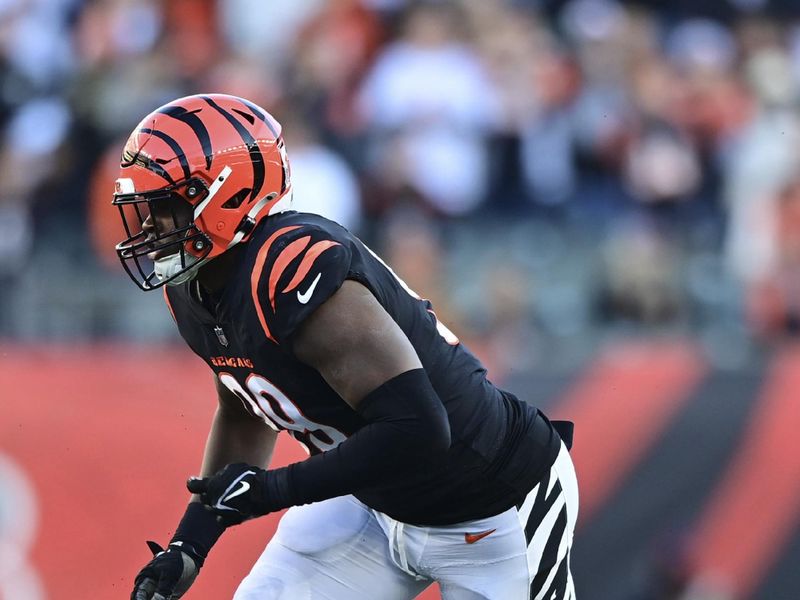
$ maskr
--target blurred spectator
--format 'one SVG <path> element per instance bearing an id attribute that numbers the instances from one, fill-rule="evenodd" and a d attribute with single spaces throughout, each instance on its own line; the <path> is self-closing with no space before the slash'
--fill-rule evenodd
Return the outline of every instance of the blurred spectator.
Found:
<path id="1" fill-rule="evenodd" d="M 5 67 L 17 77 L 15 83 L 23 85 L 16 89 L 7 87 L 2 90 L 5 102 L 17 103 L 25 100 L 25 92 L 52 93 L 64 84 L 73 66 L 74 55 L 70 37 L 69 21 L 72 13 L 80 4 L 80 0 L 9 0 L 0 4 L 0 53 Z"/>
<path id="2" fill-rule="evenodd" d="M 601 315 L 610 321 L 659 325 L 668 324 L 679 316 L 681 305 L 680 292 L 677 285 L 676 258 L 673 250 L 656 230 L 639 221 L 633 221 L 619 226 L 610 237 L 603 250 L 604 270 L 599 300 Z"/>
<path id="3" fill-rule="evenodd" d="M 451 5 L 420 4 L 410 9 L 399 39 L 386 48 L 367 77 L 361 95 L 361 105 L 366 124 L 373 130 L 376 177 L 381 178 L 383 170 L 391 170 L 391 185 L 399 187 L 406 185 L 417 191 L 436 212 L 447 215 L 461 215 L 476 207 L 486 192 L 486 150 L 482 140 L 496 116 L 497 100 L 476 53 L 466 44 L 461 31 L 460 13 Z"/>
<path id="4" fill-rule="evenodd" d="M 480 354 L 488 358 L 494 380 L 500 382 L 512 372 L 523 372 L 532 368 L 538 361 L 540 350 L 540 332 L 531 309 L 536 299 L 534 291 L 530 283 L 531 277 L 521 265 L 504 262 L 499 264 L 495 264 L 485 272 L 482 286 L 486 308 L 486 322 L 481 324 L 480 330 L 483 341 Z"/>
<path id="5" fill-rule="evenodd" d="M 155 51 L 164 34 L 164 15 L 156 2 L 131 3 L 124 0 L 113 0 L 109 2 L 97 2 L 88 4 L 77 19 L 75 38 L 80 65 L 70 87 L 75 112 L 91 133 L 100 138 L 109 138 L 131 129 L 148 110 L 181 91 L 180 82 L 173 77 L 176 66 L 172 61 L 176 59 L 170 53 L 160 57 Z"/>
<path id="6" fill-rule="evenodd" d="M 363 139 L 363 120 L 357 108 L 357 96 L 361 81 L 379 49 L 384 36 L 383 28 L 377 16 L 366 8 L 357 0 L 331 0 L 304 25 L 293 45 L 293 55 L 286 68 L 286 94 L 293 114 L 307 122 L 308 126 L 317 130 L 320 139 L 342 155 L 353 165 L 361 165 L 366 161 Z"/>
<path id="7" fill-rule="evenodd" d="M 219 0 L 218 5 L 221 29 L 227 45 L 234 53 L 257 58 L 270 68 L 278 69 L 288 58 L 288 53 L 304 23 L 324 6 L 326 0 L 294 0 L 290 2 L 264 2 L 260 0 Z"/>
<path id="8" fill-rule="evenodd" d="M 633 96 L 642 113 L 624 159 L 624 175 L 632 193 L 636 198 L 646 203 L 654 203 L 687 199 L 699 186 L 701 174 L 700 158 L 687 132 L 682 127 L 681 107 L 686 103 L 687 84 L 672 65 L 661 59 L 654 58 L 635 64 L 632 73 Z"/>
<path id="9" fill-rule="evenodd" d="M 786 333 L 797 335 L 800 331 L 800 180 L 795 178 L 782 189 L 775 201 L 775 211 L 771 234 L 774 244 L 771 260 L 758 279 L 753 280 L 749 295 L 749 305 L 751 321 L 757 332 L 767 336 L 780 336 Z"/>
<path id="10" fill-rule="evenodd" d="M 537 102 L 534 84 L 536 68 L 541 55 L 553 40 L 553 36 L 531 11 L 519 9 L 501 0 L 491 0 L 484 2 L 472 1 L 465 4 L 467 21 L 490 84 L 494 87 L 498 105 L 496 121 L 488 132 L 488 194 L 486 200 L 492 208 L 510 211 L 526 208 L 531 195 L 523 173 L 522 142 L 522 130 L 530 125 L 537 115 Z M 547 155 L 557 161 L 563 156 L 552 147 Z"/>
<path id="11" fill-rule="evenodd" d="M 9 297 L 7 290 L 13 289 L 16 277 L 28 266 L 33 239 L 33 226 L 32 217 L 35 195 L 58 167 L 58 151 L 64 143 L 70 124 L 70 114 L 64 102 L 58 98 L 33 99 L 24 104 L 13 114 L 0 140 L 0 332 L 10 326 L 11 311 L 8 305 Z"/>
<path id="12" fill-rule="evenodd" d="M 534 66 L 532 86 L 532 91 L 537 103 L 536 111 L 522 129 L 522 162 L 524 175 L 531 197 L 541 204 L 552 205 L 561 203 L 572 199 L 576 189 L 578 173 L 575 161 L 574 102 L 580 89 L 580 81 L 577 67 L 569 56 L 556 50 L 543 52 Z"/>
<path id="13" fill-rule="evenodd" d="M 265 67 L 256 59 L 231 55 L 220 59 L 207 71 L 203 73 L 198 84 L 198 91 L 223 92 L 249 99 L 261 106 L 280 106 L 284 91 L 276 73 Z"/>
<path id="14" fill-rule="evenodd" d="M 570 338 L 619 321 L 659 327 L 681 327 L 686 314 L 701 320 L 732 319 L 737 306 L 755 332 L 772 335 L 791 330 L 796 316 L 794 203 L 800 143 L 800 26 L 780 16 L 791 14 L 790 0 L 665 1 L 661 0 L 309 0 L 267 4 L 250 0 L 8 0 L 0 3 L 0 309 L 0 333 L 19 332 L 9 321 L 51 327 L 33 314 L 14 319 L 10 309 L 69 314 L 69 307 L 42 287 L 60 282 L 29 279 L 26 272 L 61 273 L 65 260 L 90 281 L 108 276 L 107 297 L 96 296 L 102 284 L 64 289 L 76 306 L 85 306 L 91 331 L 124 331 L 98 322 L 116 303 L 114 242 L 118 236 L 117 216 L 107 203 L 121 139 L 149 109 L 177 96 L 220 90 L 248 97 L 282 115 L 294 170 L 297 208 L 324 213 L 372 238 L 383 233 L 387 250 L 421 287 L 440 299 L 455 298 L 505 365 L 526 364 L 525 343 L 543 336 Z M 496 290 L 533 294 L 529 281 L 536 281 L 536 300 L 516 303 Z M 467 280 L 488 281 L 491 300 L 479 301 Z M 600 289 L 601 320 L 589 319 L 592 289 Z M 482 256 L 488 250 L 514 260 L 464 261 L 455 255 Z M 87 238 L 96 246 L 102 270 L 85 250 Z M 396 224 L 414 214 L 410 227 Z M 70 331 L 78 321 L 52 330 Z"/>
<path id="15" fill-rule="evenodd" d="M 433 303 L 439 317 L 444 323 L 452 324 L 458 320 L 458 314 L 447 293 L 447 285 L 443 262 L 444 258 L 442 241 L 436 229 L 428 222 L 423 213 L 416 210 L 405 210 L 394 212 L 383 226 L 377 251 L 404 282 L 410 293 L 417 296 L 417 290 Z"/>
<path id="16" fill-rule="evenodd" d="M 298 119 L 290 117 L 282 120 L 291 169 L 291 179 L 293 190 L 293 208 L 299 211 L 319 214 L 335 221 L 357 233 L 361 220 L 361 201 L 358 181 L 347 163 L 337 154 L 323 145 L 315 138 L 313 130 Z"/>
<path id="17" fill-rule="evenodd" d="M 726 257 L 731 272 L 744 288 L 752 326 L 762 333 L 783 329 L 791 310 L 777 306 L 787 300 L 785 284 L 777 284 L 777 279 L 792 270 L 783 253 L 791 236 L 784 228 L 783 217 L 789 218 L 786 224 L 791 230 L 792 199 L 794 195 L 794 183 L 800 163 L 800 125 L 796 111 L 797 83 L 789 84 L 791 67 L 787 55 L 776 48 L 763 48 L 755 50 L 745 63 L 745 75 L 750 85 L 752 100 L 749 118 L 732 138 L 724 156 L 726 175 L 725 199 L 728 210 L 728 236 L 726 242 Z"/>

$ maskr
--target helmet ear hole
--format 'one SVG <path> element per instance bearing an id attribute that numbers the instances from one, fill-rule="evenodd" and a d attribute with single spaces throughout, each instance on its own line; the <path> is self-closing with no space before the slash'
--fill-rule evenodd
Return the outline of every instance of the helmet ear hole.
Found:
<path id="1" fill-rule="evenodd" d="M 247 188 L 243 188 L 236 193 L 222 205 L 222 208 L 227 209 L 235 209 L 239 208 L 244 201 L 247 196 L 251 193 L 251 189 Z"/>

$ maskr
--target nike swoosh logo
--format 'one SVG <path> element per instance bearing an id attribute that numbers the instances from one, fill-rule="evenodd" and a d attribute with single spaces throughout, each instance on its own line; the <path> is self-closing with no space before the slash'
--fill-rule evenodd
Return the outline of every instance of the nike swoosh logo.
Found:
<path id="1" fill-rule="evenodd" d="M 249 491 L 250 487 L 249 482 L 244 481 L 240 481 L 240 486 L 236 490 L 229 494 L 220 501 L 222 503 L 227 502 L 232 499 Z"/>
<path id="2" fill-rule="evenodd" d="M 482 539 L 490 535 L 496 531 L 496 529 L 492 529 L 481 532 L 475 533 L 464 533 L 465 541 L 468 544 L 473 544 Z"/>
<path id="3" fill-rule="evenodd" d="M 321 272 L 316 277 L 305 293 L 301 293 L 298 289 L 297 295 L 298 301 L 302 304 L 307 304 L 309 301 L 321 277 Z"/>

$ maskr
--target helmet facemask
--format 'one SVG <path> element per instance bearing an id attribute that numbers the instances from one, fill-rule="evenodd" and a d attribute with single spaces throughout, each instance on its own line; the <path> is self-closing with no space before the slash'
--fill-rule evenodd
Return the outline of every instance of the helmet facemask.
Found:
<path id="1" fill-rule="evenodd" d="M 128 237 L 116 246 L 117 253 L 125 269 L 137 285 L 144 290 L 151 290 L 167 284 L 178 285 L 192 279 L 201 265 L 205 263 L 212 248 L 212 242 L 195 225 L 193 204 L 200 203 L 208 194 L 208 186 L 198 178 L 193 178 L 155 191 L 125 193 L 122 189 L 114 195 L 113 204 L 118 207 L 126 233 Z"/>

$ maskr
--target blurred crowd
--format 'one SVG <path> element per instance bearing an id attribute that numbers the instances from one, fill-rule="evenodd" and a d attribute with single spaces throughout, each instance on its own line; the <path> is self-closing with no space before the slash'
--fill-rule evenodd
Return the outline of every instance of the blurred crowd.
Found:
<path id="1" fill-rule="evenodd" d="M 612 0 L 446 0 L 418 2 L 399 0 L 169 0 L 0 0 L 0 335 L 40 339 L 118 336 L 164 340 L 164 322 L 148 322 L 150 306 L 132 286 L 125 289 L 112 247 L 122 233 L 109 197 L 124 138 L 146 112 L 178 96 L 211 91 L 242 95 L 268 108 L 283 124 L 292 167 L 297 209 L 323 213 L 360 233 L 409 283 L 431 297 L 443 315 L 504 370 L 534 364 L 559 341 L 584 344 L 590 332 L 687 330 L 703 335 L 723 360 L 741 360 L 731 340 L 772 341 L 794 333 L 800 325 L 800 12 L 791 0 L 616 1 Z"/>

